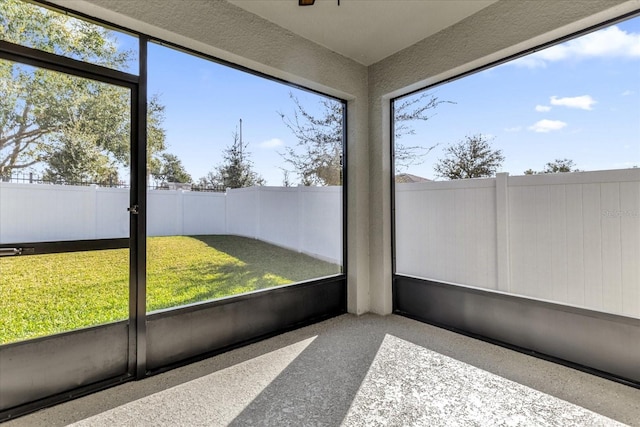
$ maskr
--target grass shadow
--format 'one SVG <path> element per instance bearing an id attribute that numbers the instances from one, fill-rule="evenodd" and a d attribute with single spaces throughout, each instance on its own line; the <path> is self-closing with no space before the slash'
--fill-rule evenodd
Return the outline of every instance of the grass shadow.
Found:
<path id="1" fill-rule="evenodd" d="M 121 320 L 128 317 L 129 299 L 129 251 L 125 249 L 102 250 L 39 255 L 1 260 L 0 270 L 0 344 Z M 149 238 L 147 248 L 147 311 L 180 306 L 331 275 L 341 272 L 340 266 L 254 239 L 235 236 L 212 235 L 208 236 L 169 236 Z"/>
<path id="2" fill-rule="evenodd" d="M 202 235 L 198 236 L 171 236 L 172 247 L 167 248 L 162 237 L 150 241 L 150 246 L 164 249 L 149 254 L 148 307 L 150 311 L 175 306 L 199 302 L 312 279 L 339 273 L 341 269 L 340 265 L 333 264 L 258 240 L 244 237 L 224 235 Z"/>
<path id="3" fill-rule="evenodd" d="M 339 265 L 320 260 L 311 256 L 284 248 L 259 240 L 245 237 L 228 235 L 203 235 L 199 236 L 190 236 L 219 251 L 223 252 L 244 263 L 253 271 L 264 274 L 270 274 L 287 279 L 292 282 L 297 282 L 339 273 L 342 269 Z"/>

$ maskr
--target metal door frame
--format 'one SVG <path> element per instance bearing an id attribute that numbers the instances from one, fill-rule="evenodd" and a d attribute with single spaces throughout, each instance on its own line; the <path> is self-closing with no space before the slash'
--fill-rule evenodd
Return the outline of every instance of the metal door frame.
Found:
<path id="1" fill-rule="evenodd" d="M 120 382 L 144 376 L 146 370 L 145 331 L 146 215 L 146 54 L 147 38 L 139 37 L 140 49 L 139 76 L 42 51 L 0 40 L 0 59 L 75 76 L 128 89 L 130 94 L 130 207 L 137 206 L 130 213 L 129 238 L 42 242 L 26 242 L 1 244 L 0 248 L 29 248 L 23 256 L 42 254 L 123 248 L 129 248 L 129 320 L 85 328 L 7 344 L 1 347 L 6 362 L 23 359 L 24 355 L 32 354 L 34 349 L 46 349 L 55 339 L 62 346 L 82 347 L 83 341 L 87 336 L 100 336 L 127 328 L 127 360 L 123 361 L 124 373 L 118 374 L 120 362 L 114 361 L 111 367 L 102 367 L 105 378 L 97 377 L 95 372 L 89 372 L 82 377 L 68 378 L 66 383 L 49 384 L 49 394 L 24 391 L 24 402 L 6 408 L 0 395 L 0 420 L 18 415 Z M 41 357 L 48 357 L 46 350 Z M 76 387 L 68 388 L 72 382 Z M 12 403 L 16 396 L 10 396 Z"/>

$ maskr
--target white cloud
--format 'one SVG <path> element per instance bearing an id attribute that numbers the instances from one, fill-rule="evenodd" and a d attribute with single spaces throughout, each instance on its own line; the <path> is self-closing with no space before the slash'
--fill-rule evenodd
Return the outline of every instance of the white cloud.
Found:
<path id="1" fill-rule="evenodd" d="M 545 67 L 548 63 L 568 59 L 607 58 L 640 58 L 640 33 L 632 33 L 622 30 L 617 26 L 612 26 L 546 49 L 531 54 L 511 62 L 513 65 L 522 66 L 530 68 Z"/>
<path id="2" fill-rule="evenodd" d="M 631 90 L 627 90 L 623 92 L 622 91 L 621 96 L 629 96 L 634 94 L 635 92 Z"/>
<path id="3" fill-rule="evenodd" d="M 546 112 L 550 111 L 552 107 L 543 105 L 536 105 L 535 110 L 535 111 L 540 112 Z"/>
<path id="4" fill-rule="evenodd" d="M 592 110 L 592 106 L 597 103 L 591 96 L 587 95 L 582 96 L 558 98 L 557 96 L 552 96 L 550 99 L 550 104 L 558 106 L 564 106 L 570 108 L 576 108 L 586 110 Z"/>
<path id="5" fill-rule="evenodd" d="M 268 140 L 267 140 L 260 143 L 257 145 L 261 148 L 274 148 L 279 147 L 284 145 L 284 143 L 281 139 L 277 138 L 273 138 Z"/>
<path id="6" fill-rule="evenodd" d="M 515 127 L 505 128 L 504 131 L 509 132 L 518 132 L 522 130 L 522 128 L 521 126 L 517 126 Z"/>
<path id="7" fill-rule="evenodd" d="M 550 120 L 544 119 L 546 120 L 541 120 L 537 122 L 533 125 L 527 129 L 540 133 L 545 133 L 553 131 L 559 130 L 567 126 L 567 123 L 557 120 Z"/>

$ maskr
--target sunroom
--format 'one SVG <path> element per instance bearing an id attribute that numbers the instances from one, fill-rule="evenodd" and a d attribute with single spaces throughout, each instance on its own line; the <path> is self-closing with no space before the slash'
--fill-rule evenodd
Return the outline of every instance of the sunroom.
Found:
<path id="1" fill-rule="evenodd" d="M 0 421 L 104 424 L 157 423 L 346 425 L 520 422 L 572 423 L 637 422 L 640 412 L 640 20 L 638 0 L 530 1 L 492 0 L 415 1 L 395 0 L 218 0 L 194 1 L 74 0 L 36 1 L 0 0 L 1 126 L 0 147 Z M 97 404 L 85 413 L 74 407 L 83 395 Z M 196 415 L 188 420 L 180 410 L 193 404 Z M 180 400 L 191 392 L 214 400 Z M 181 414 L 177 419 L 157 413 L 159 407 Z M 68 407 L 76 416 L 54 412 Z"/>

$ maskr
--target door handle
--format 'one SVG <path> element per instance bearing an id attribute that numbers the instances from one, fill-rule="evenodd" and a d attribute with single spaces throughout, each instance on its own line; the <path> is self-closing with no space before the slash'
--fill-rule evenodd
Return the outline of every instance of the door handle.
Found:
<path id="1" fill-rule="evenodd" d="M 13 256 L 25 254 L 29 253 L 31 254 L 35 253 L 35 249 L 33 248 L 0 248 L 0 257 L 5 256 Z"/>

